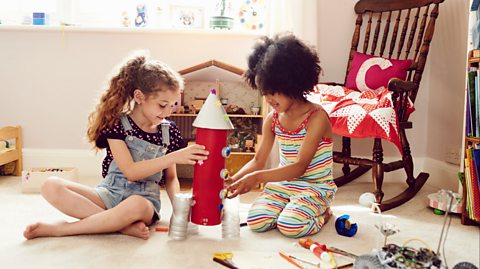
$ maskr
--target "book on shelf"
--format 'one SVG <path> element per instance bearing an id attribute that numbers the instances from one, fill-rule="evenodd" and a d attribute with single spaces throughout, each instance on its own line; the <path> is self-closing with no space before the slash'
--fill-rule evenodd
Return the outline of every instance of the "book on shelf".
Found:
<path id="1" fill-rule="evenodd" d="M 475 131 L 475 135 L 476 137 L 480 137 L 480 120 L 479 103 L 478 94 L 479 96 L 478 87 L 478 79 L 479 77 L 478 70 L 474 70 L 476 71 L 471 71 L 475 73 L 474 76 L 473 80 L 474 80 L 473 84 L 475 91 L 475 124 L 476 128 Z"/>
<path id="2" fill-rule="evenodd" d="M 472 190 L 471 186 L 470 171 L 470 162 L 468 158 L 469 157 L 465 158 L 465 172 L 464 179 L 465 195 L 466 196 L 462 198 L 466 200 L 466 205 L 464 209 L 467 212 L 463 212 L 471 219 L 471 215 L 470 217 L 472 211 L 471 207 L 472 201 L 472 195 L 471 190 Z"/>
<path id="3" fill-rule="evenodd" d="M 480 137 L 480 96 L 479 88 L 480 82 L 480 70 L 476 69 L 471 69 L 468 73 L 467 94 L 467 109 L 466 113 L 467 125 L 466 124 L 467 130 L 467 136 L 473 136 Z"/>
<path id="4" fill-rule="evenodd" d="M 465 134 L 468 136 L 472 136 L 472 129 L 471 118 L 470 99 L 469 94 L 469 90 L 470 89 L 466 88 L 465 101 L 466 105 L 465 106 L 465 115 L 466 119 L 465 130 Z"/>
<path id="5" fill-rule="evenodd" d="M 465 179 L 466 197 L 463 198 L 466 199 L 466 207 L 468 218 L 476 221 L 480 221 L 480 149 L 478 144 L 470 147 L 466 149 L 465 168 Z"/>

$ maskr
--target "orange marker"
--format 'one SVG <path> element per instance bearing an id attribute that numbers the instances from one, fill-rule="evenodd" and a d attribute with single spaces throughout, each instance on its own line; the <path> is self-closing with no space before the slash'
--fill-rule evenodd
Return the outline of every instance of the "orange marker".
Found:
<path id="1" fill-rule="evenodd" d="M 157 232 L 168 232 L 169 230 L 169 228 L 167 227 L 156 227 L 155 230 Z"/>
<path id="2" fill-rule="evenodd" d="M 328 247 L 324 244 L 320 244 L 310 239 L 306 239 L 302 238 L 303 239 L 299 239 L 298 244 L 307 249 L 310 249 L 317 257 L 321 258 L 322 253 L 329 252 L 334 253 L 352 258 L 352 259 L 356 259 L 358 256 L 354 254 L 348 252 L 334 247 Z"/>
<path id="3" fill-rule="evenodd" d="M 330 258 L 328 254 L 327 253 L 328 249 L 327 249 L 326 245 L 320 244 L 310 239 L 306 239 L 302 238 L 303 239 L 299 239 L 299 244 L 303 247 L 310 250 L 313 253 L 319 258 L 321 259 L 325 259 Z"/>
<path id="4" fill-rule="evenodd" d="M 298 268 L 303 269 L 305 268 L 293 259 L 284 253 L 283 252 L 279 252 L 279 255 L 290 263 L 296 266 Z"/>

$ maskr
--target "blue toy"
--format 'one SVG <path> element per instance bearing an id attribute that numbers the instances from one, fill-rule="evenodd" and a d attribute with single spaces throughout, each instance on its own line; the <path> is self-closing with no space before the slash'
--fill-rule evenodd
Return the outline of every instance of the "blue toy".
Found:
<path id="1" fill-rule="evenodd" d="M 145 27 L 147 24 L 146 5 L 142 3 L 143 4 L 138 4 L 136 8 L 137 12 L 137 15 L 135 19 L 135 26 L 138 27 Z"/>
<path id="2" fill-rule="evenodd" d="M 343 236 L 352 237 L 356 234 L 358 227 L 356 223 L 352 224 L 351 224 L 349 220 L 350 216 L 348 215 L 342 215 L 336 219 L 335 226 L 337 233 Z"/>

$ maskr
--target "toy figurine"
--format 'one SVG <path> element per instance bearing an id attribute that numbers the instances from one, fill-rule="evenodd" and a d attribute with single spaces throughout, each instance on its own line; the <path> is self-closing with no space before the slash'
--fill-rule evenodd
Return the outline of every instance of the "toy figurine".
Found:
<path id="1" fill-rule="evenodd" d="M 121 15 L 121 22 L 124 27 L 130 27 L 131 24 L 129 16 L 127 11 L 123 11 Z"/>
<path id="2" fill-rule="evenodd" d="M 138 27 L 145 27 L 147 24 L 146 5 L 143 3 L 139 3 L 136 8 L 137 12 L 137 15 L 135 19 L 135 26 Z"/>

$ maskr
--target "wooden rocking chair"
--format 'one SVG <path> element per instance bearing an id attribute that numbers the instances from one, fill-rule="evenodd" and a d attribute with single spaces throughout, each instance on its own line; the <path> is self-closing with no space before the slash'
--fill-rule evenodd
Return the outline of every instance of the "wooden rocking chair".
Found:
<path id="1" fill-rule="evenodd" d="M 421 172 L 416 178 L 414 174 L 414 167 L 409 144 L 404 130 L 412 128 L 412 122 L 408 121 L 408 115 L 407 108 L 409 101 L 414 102 L 419 88 L 435 26 L 435 22 L 439 12 L 439 4 L 445 0 L 359 0 L 354 7 L 357 17 L 353 35 L 347 69 L 347 75 L 351 67 L 353 57 L 356 51 L 380 57 L 399 59 L 412 59 L 413 63 L 408 70 L 406 80 L 391 79 L 388 84 L 388 89 L 392 92 L 392 99 L 399 123 L 398 133 L 403 153 L 402 159 L 389 163 L 383 163 L 383 151 L 381 138 L 374 138 L 373 157 L 369 159 L 352 157 L 350 137 L 342 136 L 342 152 L 334 152 L 334 162 L 343 164 L 343 175 L 335 179 L 336 185 L 341 186 L 359 177 L 371 168 L 374 185 L 374 194 L 381 210 L 385 211 L 401 205 L 411 199 L 421 188 L 429 177 L 428 173 Z M 402 193 L 388 200 L 383 201 L 384 194 L 382 188 L 385 172 L 390 172 L 401 168 L 405 169 L 407 187 Z M 351 170 L 350 165 L 356 165 L 355 169 Z M 358 46 L 362 41 L 364 46 Z"/>

